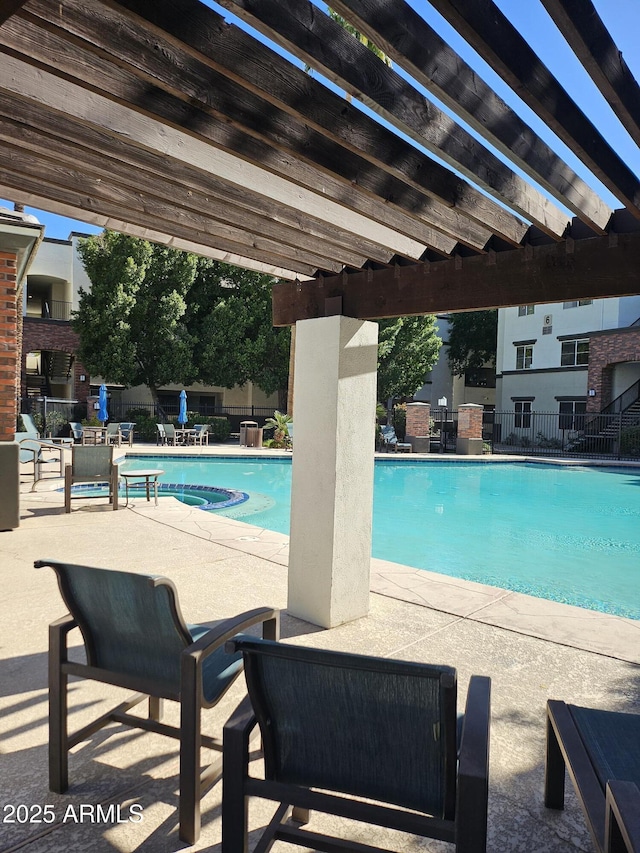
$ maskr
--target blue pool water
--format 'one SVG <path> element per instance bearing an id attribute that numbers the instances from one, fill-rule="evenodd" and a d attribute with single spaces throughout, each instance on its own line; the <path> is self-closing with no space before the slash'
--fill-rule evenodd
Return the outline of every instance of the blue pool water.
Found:
<path id="1" fill-rule="evenodd" d="M 385 560 L 640 620 L 640 469 L 596 468 L 519 463 L 424 462 L 377 460 L 375 469 L 373 555 Z M 291 460 L 172 458 L 161 456 L 164 482 L 213 485 L 249 493 L 249 501 L 216 512 L 282 533 L 289 532 Z M 128 457 L 123 469 L 139 467 L 141 458 Z"/>

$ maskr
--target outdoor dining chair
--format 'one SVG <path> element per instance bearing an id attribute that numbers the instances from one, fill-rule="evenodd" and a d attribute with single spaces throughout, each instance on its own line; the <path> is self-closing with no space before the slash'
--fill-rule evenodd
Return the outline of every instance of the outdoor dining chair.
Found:
<path id="1" fill-rule="evenodd" d="M 545 805 L 550 808 L 564 809 L 565 770 L 568 770 L 588 825 L 595 848 L 600 853 L 640 853 L 640 715 L 574 706 L 558 700 L 549 700 L 547 704 L 547 743 L 545 777 Z"/>
<path id="2" fill-rule="evenodd" d="M 106 444 L 111 444 L 119 446 L 121 445 L 122 436 L 121 429 L 121 424 L 113 422 L 107 425 L 104 438 Z"/>
<path id="3" fill-rule="evenodd" d="M 71 464 L 65 465 L 65 480 L 64 487 L 65 513 L 71 513 L 71 497 L 88 497 L 82 494 L 72 495 L 72 485 L 80 483 L 108 483 L 108 490 L 109 500 L 114 510 L 118 510 L 118 465 L 113 463 L 113 445 L 72 445 L 71 450 Z"/>
<path id="4" fill-rule="evenodd" d="M 255 849 L 268 850 L 275 839 L 317 850 L 373 853 L 377 848 L 300 828 L 309 820 L 309 809 L 454 843 L 458 853 L 482 853 L 486 848 L 490 709 L 490 678 L 471 676 L 460 740 L 458 735 L 456 670 L 450 667 L 350 654 L 247 638 L 227 642 L 228 651 L 242 652 L 249 696 L 224 727 L 224 775 L 222 817 L 222 853 L 247 853 L 248 800 L 252 796 L 280 803 Z M 258 723 L 264 748 L 264 779 L 248 773 L 250 732 Z"/>
<path id="5" fill-rule="evenodd" d="M 63 472 L 63 455 L 64 445 L 43 440 L 38 437 L 38 432 L 19 432 L 14 434 L 15 441 L 19 443 L 19 459 L 21 464 L 28 463 L 33 463 L 33 484 L 30 491 L 35 491 L 38 480 L 44 479 L 44 475 L 47 470 L 53 470 L 54 474 L 61 477 Z M 44 456 L 46 450 L 48 455 Z"/>
<path id="6" fill-rule="evenodd" d="M 47 566 L 55 570 L 61 595 L 70 613 L 49 625 L 49 783 L 51 791 L 63 794 L 69 786 L 68 751 L 112 721 L 175 738 L 180 744 L 179 795 L 179 837 L 188 844 L 194 844 L 200 834 L 200 798 L 221 776 L 220 758 L 201 773 L 201 747 L 222 751 L 222 741 L 201 733 L 201 709 L 215 706 L 242 671 L 242 659 L 239 653 L 226 653 L 224 646 L 227 640 L 253 626 L 262 626 L 263 637 L 278 639 L 280 611 L 266 607 L 251 610 L 217 623 L 214 628 L 186 624 L 181 613 L 175 586 L 168 578 L 43 560 L 36 561 L 35 568 Z M 139 692 L 71 735 L 68 731 L 68 676 L 77 676 Z M 68 660 L 68 632 L 79 626 L 86 651 L 86 665 Z M 180 703 L 180 727 L 161 722 L 163 699 Z M 149 719 L 129 714 L 129 710 L 148 698 Z M 85 778 L 82 783 L 85 797 L 90 783 Z"/>

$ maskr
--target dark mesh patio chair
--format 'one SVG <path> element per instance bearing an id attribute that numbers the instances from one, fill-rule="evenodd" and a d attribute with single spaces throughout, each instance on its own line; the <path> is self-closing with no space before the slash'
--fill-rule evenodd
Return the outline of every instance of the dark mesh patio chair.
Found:
<path id="1" fill-rule="evenodd" d="M 315 850 L 369 853 L 379 848 L 303 830 L 310 809 L 455 843 L 458 853 L 486 850 L 490 705 L 490 679 L 479 676 L 471 677 L 460 743 L 456 704 L 456 672 L 454 668 L 320 650 L 260 640 L 244 639 L 229 641 L 226 648 L 243 653 L 249 696 L 224 728 L 223 836 L 221 853 L 247 853 L 247 809 L 250 795 L 280 803 L 255 850 L 268 850 L 274 838 Z M 265 769 L 264 779 L 248 775 L 249 736 L 257 721 L 263 741 Z"/>
<path id="2" fill-rule="evenodd" d="M 557 700 L 549 700 L 547 704 L 547 744 L 545 778 L 545 805 L 550 808 L 564 809 L 565 768 L 568 771 L 587 821 L 596 850 L 608 853 L 626 853 L 640 849 L 640 715 L 580 707 Z"/>
<path id="3" fill-rule="evenodd" d="M 65 485 L 64 489 L 65 503 L 65 513 L 71 513 L 72 485 L 78 483 L 107 483 L 109 488 L 109 500 L 114 510 L 118 510 L 118 465 L 113 463 L 113 445 L 74 445 L 71 447 L 72 459 L 71 464 L 65 465 Z M 78 495 L 78 497 L 86 497 L 86 495 Z"/>
<path id="4" fill-rule="evenodd" d="M 180 742 L 179 799 L 179 838 L 193 845 L 200 833 L 200 799 L 221 776 L 221 758 L 201 773 L 200 746 L 222 751 L 222 740 L 201 734 L 201 708 L 212 708 L 222 697 L 243 669 L 241 655 L 224 651 L 225 642 L 251 626 L 261 625 L 264 637 L 278 639 L 279 611 L 267 607 L 255 609 L 222 621 L 212 628 L 184 623 L 174 584 L 166 578 L 41 560 L 34 567 L 50 566 L 56 572 L 59 588 L 70 613 L 49 625 L 49 789 L 62 794 L 68 789 L 68 751 L 112 721 L 177 738 Z M 73 675 L 140 692 L 72 735 L 67 732 L 67 682 Z M 67 652 L 68 632 L 79 626 L 86 650 L 87 665 L 68 661 Z M 161 723 L 163 699 L 180 702 L 180 728 Z M 129 714 L 129 709 L 149 698 L 149 719 Z"/>

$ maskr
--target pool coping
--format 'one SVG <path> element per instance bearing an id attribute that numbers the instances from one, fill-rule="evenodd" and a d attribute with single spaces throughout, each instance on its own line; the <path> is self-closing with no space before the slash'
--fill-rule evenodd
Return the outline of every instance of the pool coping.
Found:
<path id="1" fill-rule="evenodd" d="M 462 620 L 474 621 L 529 636 L 640 665 L 640 621 L 557 602 L 378 559 L 372 557 L 370 589 L 374 593 L 451 615 L 450 625 Z M 159 507 L 137 502 L 130 510 L 173 528 L 243 553 L 253 555 L 286 568 L 288 564 L 289 537 L 239 520 L 227 518 L 186 506 L 173 497 L 159 496 Z M 192 448 L 173 448 L 164 453 L 155 445 L 138 445 L 131 449 L 122 448 L 121 460 L 127 455 L 160 456 L 181 455 L 253 458 L 292 458 L 291 452 L 221 445 L 199 448 L 195 455 Z M 448 454 L 413 454 L 412 458 L 455 463 L 480 460 L 491 463 L 522 462 L 557 465 L 561 461 L 552 457 L 492 456 L 452 456 Z M 564 464 L 587 466 L 640 468 L 640 463 L 635 461 L 611 463 L 605 460 L 565 460 Z M 45 490 L 56 489 L 54 478 L 39 483 L 37 494 L 41 500 Z M 382 453 L 375 456 L 405 462 L 412 457 Z"/>
<path id="2" fill-rule="evenodd" d="M 452 621 L 469 620 L 640 665 L 640 621 L 578 607 L 407 566 L 375 558 L 371 558 L 370 589 L 372 593 L 400 600 L 451 615 Z M 174 497 L 160 497 L 158 507 L 137 503 L 132 511 L 183 532 L 246 554 L 252 555 L 287 568 L 289 553 L 289 536 L 258 527 L 247 522 L 198 511 L 182 504 Z"/>

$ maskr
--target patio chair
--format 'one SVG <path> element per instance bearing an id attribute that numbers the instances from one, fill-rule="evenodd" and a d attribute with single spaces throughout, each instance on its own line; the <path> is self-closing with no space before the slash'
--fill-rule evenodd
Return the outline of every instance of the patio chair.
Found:
<path id="1" fill-rule="evenodd" d="M 200 798 L 220 777 L 220 759 L 200 774 L 200 746 L 221 751 L 221 740 L 201 734 L 201 709 L 214 707 L 242 671 L 241 655 L 225 653 L 224 642 L 248 628 L 261 625 L 264 637 L 278 639 L 279 611 L 264 606 L 216 623 L 214 628 L 184 623 L 175 587 L 170 580 L 161 577 L 40 560 L 34 564 L 37 569 L 47 565 L 56 571 L 60 592 L 70 613 L 49 625 L 49 783 L 51 791 L 64 794 L 68 787 L 68 751 L 112 721 L 176 738 L 180 741 L 179 802 L 179 836 L 190 845 L 196 842 L 200 829 Z M 67 725 L 68 706 L 67 684 L 70 675 L 141 691 L 75 733 L 69 735 Z M 67 634 L 78 625 L 85 644 L 87 664 L 76 663 L 67 659 Z M 162 699 L 180 702 L 180 727 L 162 724 Z M 129 709 L 149 698 L 149 719 L 128 714 Z M 86 794 L 87 780 L 82 783 Z"/>
<path id="2" fill-rule="evenodd" d="M 177 441 L 175 428 L 174 424 L 168 423 L 163 425 L 165 434 L 166 442 L 164 443 L 175 446 Z"/>
<path id="3" fill-rule="evenodd" d="M 133 442 L 135 422 L 123 422 L 119 424 L 120 430 L 121 442 L 126 443 L 130 446 L 133 446 Z"/>
<path id="4" fill-rule="evenodd" d="M 247 853 L 247 812 L 249 795 L 280 803 L 255 849 L 268 850 L 275 839 L 317 850 L 373 853 L 373 847 L 301 829 L 299 825 L 307 822 L 309 809 L 454 843 L 459 853 L 486 850 L 490 705 L 490 679 L 473 675 L 470 682 L 461 739 L 458 745 L 456 670 L 452 668 L 322 650 L 246 638 L 227 642 L 228 651 L 242 651 L 249 696 L 224 727 L 224 777 L 222 815 L 222 853 Z M 264 778 L 248 775 L 249 734 L 258 722 L 264 746 Z M 293 810 L 293 822 L 287 822 L 290 806 Z"/>
<path id="5" fill-rule="evenodd" d="M 383 448 L 388 449 L 392 449 L 395 451 L 412 451 L 412 445 L 407 442 L 400 442 L 396 434 L 395 429 L 392 425 L 383 425 L 381 428 L 381 433 L 383 444 Z"/>
<path id="6" fill-rule="evenodd" d="M 194 424 L 195 433 L 189 437 L 189 443 L 193 443 L 195 445 L 199 445 L 208 444 L 209 430 L 209 424 Z"/>
<path id="7" fill-rule="evenodd" d="M 82 442 L 83 429 L 82 424 L 78 422 L 69 422 L 70 431 L 74 442 Z"/>
<path id="8" fill-rule="evenodd" d="M 557 700 L 549 700 L 547 704 L 547 742 L 545 776 L 545 805 L 550 808 L 564 809 L 565 768 L 568 770 L 590 831 L 596 850 L 605 853 L 618 853 L 640 850 L 640 715 L 580 707 Z"/>
<path id="9" fill-rule="evenodd" d="M 98 446 L 82 445 L 71 446 L 72 462 L 65 466 L 65 481 L 64 492 L 66 513 L 71 513 L 72 485 L 78 483 L 107 483 L 109 487 L 109 501 L 112 505 L 113 510 L 118 510 L 118 465 L 113 463 L 113 446 L 107 444 Z M 78 497 L 88 497 L 81 493 Z"/>
<path id="10" fill-rule="evenodd" d="M 156 445 L 165 445 L 167 442 L 166 434 L 164 425 L 160 423 L 156 423 Z"/>
<path id="11" fill-rule="evenodd" d="M 37 431 L 15 433 L 15 440 L 19 445 L 19 460 L 21 464 L 33 463 L 33 484 L 30 491 L 35 490 L 38 481 L 44 479 L 46 470 L 52 469 L 55 476 L 63 477 L 63 453 L 64 445 L 43 440 L 38 437 Z M 44 451 L 55 454 L 52 456 L 45 456 Z"/>
<path id="12" fill-rule="evenodd" d="M 106 428 L 105 437 L 105 443 L 120 446 L 122 441 L 121 424 L 119 423 L 109 423 Z"/>

